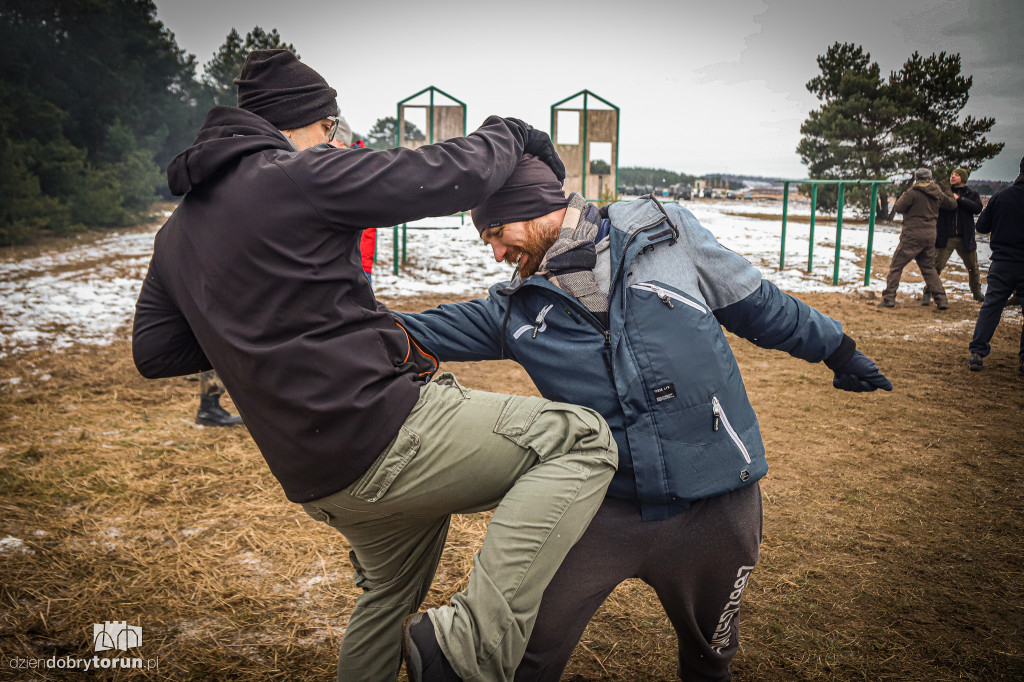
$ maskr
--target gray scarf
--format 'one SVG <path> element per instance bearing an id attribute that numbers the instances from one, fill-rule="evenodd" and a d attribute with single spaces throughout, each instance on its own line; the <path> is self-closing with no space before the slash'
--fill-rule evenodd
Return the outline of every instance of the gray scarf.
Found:
<path id="1" fill-rule="evenodd" d="M 607 294 L 597 284 L 594 273 L 596 262 L 596 247 L 594 240 L 598 232 L 601 218 L 597 207 L 587 203 L 579 193 L 572 193 L 557 240 L 544 256 L 538 272 L 554 284 L 578 300 L 606 326 L 609 322 L 609 304 Z"/>

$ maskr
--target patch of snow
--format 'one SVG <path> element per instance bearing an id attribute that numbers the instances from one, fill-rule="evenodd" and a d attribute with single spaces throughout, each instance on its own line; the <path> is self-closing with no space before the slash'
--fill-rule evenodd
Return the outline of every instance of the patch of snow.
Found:
<path id="1" fill-rule="evenodd" d="M 21 260 L 0 257 L 0 358 L 39 348 L 66 348 L 76 344 L 107 344 L 129 323 L 153 247 L 156 226 L 151 230 L 113 233 L 88 245 Z M 857 290 L 882 291 L 885 275 L 874 263 L 868 285 L 864 285 L 863 261 L 868 239 L 867 226 L 845 223 L 841 239 L 838 284 L 832 284 L 836 239 L 833 216 L 821 216 L 815 230 L 813 269 L 808 274 L 809 224 L 788 221 L 784 267 L 778 267 L 781 248 L 781 201 L 701 200 L 682 202 L 720 241 L 759 268 L 763 276 L 788 292 L 848 292 Z M 485 296 L 490 285 L 510 279 L 512 266 L 494 261 L 490 248 L 483 244 L 469 217 L 456 215 L 411 222 L 404 229 L 404 248 L 409 260 L 393 273 L 395 242 L 403 250 L 403 229 L 379 228 L 373 284 L 378 297 L 394 298 L 422 294 L 438 294 L 469 298 Z M 962 263 L 954 253 L 943 279 L 952 298 L 969 298 L 969 289 Z M 900 225 L 875 228 L 872 251 L 876 255 L 891 255 L 898 244 Z M 978 239 L 978 264 L 986 271 L 991 253 L 986 238 Z M 809 201 L 790 200 L 790 215 L 810 215 Z M 903 283 L 903 292 L 919 289 L 921 285 Z M 735 213 L 779 215 L 772 219 Z M 17 386 L 17 377 L 7 382 Z"/>
<path id="2" fill-rule="evenodd" d="M 0 553 L 11 553 L 34 554 L 34 551 L 24 544 L 22 540 L 13 536 L 8 535 L 8 536 L 0 540 Z"/>

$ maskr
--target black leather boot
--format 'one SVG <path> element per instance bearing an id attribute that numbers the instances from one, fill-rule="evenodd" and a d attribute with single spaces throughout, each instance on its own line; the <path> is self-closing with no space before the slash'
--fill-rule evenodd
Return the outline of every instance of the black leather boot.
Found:
<path id="1" fill-rule="evenodd" d="M 219 404 L 219 396 L 200 396 L 201 400 L 195 419 L 196 423 L 205 426 L 231 426 L 243 423 L 241 416 L 232 415 Z"/>

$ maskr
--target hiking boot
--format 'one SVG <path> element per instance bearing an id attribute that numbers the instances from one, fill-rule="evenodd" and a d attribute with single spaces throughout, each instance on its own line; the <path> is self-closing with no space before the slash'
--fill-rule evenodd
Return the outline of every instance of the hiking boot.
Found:
<path id="1" fill-rule="evenodd" d="M 402 653 L 410 682 L 461 682 L 462 678 L 457 675 L 438 644 L 432 623 L 428 615 L 421 612 L 412 614 L 405 619 L 402 626 Z"/>
<path id="2" fill-rule="evenodd" d="M 969 360 L 969 369 L 972 371 L 981 371 L 983 367 L 983 360 L 982 356 L 976 353 L 972 353 Z"/>
<path id="3" fill-rule="evenodd" d="M 878 305 L 881 307 L 891 308 L 895 308 L 895 301 L 890 299 L 883 299 Z"/>
<path id="4" fill-rule="evenodd" d="M 978 292 L 972 292 L 972 294 L 974 301 L 979 302 L 983 302 L 984 300 L 984 296 L 982 293 Z"/>
<path id="5" fill-rule="evenodd" d="M 241 416 L 232 415 L 219 404 L 219 396 L 200 396 L 201 400 L 195 419 L 195 423 L 205 426 L 231 426 L 243 423 Z"/>
<path id="6" fill-rule="evenodd" d="M 948 302 L 945 296 L 942 297 L 936 296 L 934 298 L 936 305 L 939 310 L 944 310 L 948 309 Z"/>
<path id="7" fill-rule="evenodd" d="M 920 303 L 923 306 L 930 306 L 932 299 L 931 291 L 925 290 L 921 298 Z"/>

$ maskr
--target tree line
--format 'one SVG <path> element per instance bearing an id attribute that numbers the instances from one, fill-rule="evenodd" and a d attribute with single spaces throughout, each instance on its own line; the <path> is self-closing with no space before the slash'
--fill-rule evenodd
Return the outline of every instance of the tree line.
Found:
<path id="1" fill-rule="evenodd" d="M 276 30 L 267 33 L 257 26 L 244 39 L 234 30 L 197 77 L 197 59 L 179 48 L 172 33 L 157 19 L 153 0 L 5 0 L 0 7 L 0 245 L 31 242 L 43 229 L 60 236 L 93 227 L 114 227 L 132 224 L 146 214 L 160 190 L 166 192 L 162 168 L 191 142 L 210 106 L 236 103 L 232 79 L 238 74 L 246 54 L 254 48 L 295 48 L 282 42 Z"/>
<path id="2" fill-rule="evenodd" d="M 210 106 L 236 103 L 234 80 L 251 49 L 296 49 L 276 32 L 255 27 L 243 37 L 233 28 L 217 52 L 200 69 L 196 57 L 179 48 L 172 33 L 158 19 L 154 0 L 3 0 L 0 4 L 0 245 L 30 242 L 44 231 L 61 236 L 94 227 L 117 227 L 135 223 L 146 214 L 158 192 L 166 192 L 162 168 L 191 143 Z M 959 55 L 913 56 L 886 80 L 861 46 L 837 43 L 817 60 L 822 73 L 806 85 L 823 103 L 802 125 L 798 150 L 812 177 L 896 178 L 924 164 L 940 177 L 958 165 L 973 171 L 1004 146 L 985 139 L 995 120 L 960 116 L 973 80 L 960 74 Z M 665 186 L 693 182 L 696 177 L 663 169 L 621 168 L 619 183 Z M 374 149 L 395 147 L 396 118 L 383 117 L 361 138 Z M 822 209 L 835 207 L 835 189 L 822 187 L 817 198 Z M 423 141 L 424 132 L 406 120 L 405 138 Z M 856 187 L 846 195 L 855 202 L 866 200 Z M 880 196 L 880 214 L 887 213 L 888 190 Z"/>
<path id="3" fill-rule="evenodd" d="M 891 179 L 895 184 L 880 187 L 877 207 L 878 215 L 890 218 L 888 199 L 909 187 L 914 168 L 929 167 L 937 180 L 946 182 L 952 169 L 962 167 L 972 172 L 1000 152 L 1005 144 L 988 141 L 987 136 L 996 121 L 990 117 L 962 116 L 974 78 L 961 73 L 961 56 L 942 52 L 925 57 L 915 51 L 898 70 L 883 78 L 880 67 L 860 45 L 836 42 L 816 59 L 821 73 L 805 85 L 823 104 L 811 112 L 801 127 L 802 138 L 796 149 L 812 178 Z M 838 187 L 820 185 L 817 196 L 819 209 L 836 210 Z M 846 190 L 846 200 L 867 209 L 870 205 L 869 189 L 850 185 Z"/>

